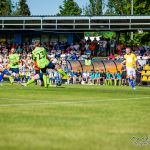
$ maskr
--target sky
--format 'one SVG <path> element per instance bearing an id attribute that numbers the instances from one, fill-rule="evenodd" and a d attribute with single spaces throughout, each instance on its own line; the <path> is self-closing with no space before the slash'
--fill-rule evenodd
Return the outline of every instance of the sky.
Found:
<path id="1" fill-rule="evenodd" d="M 31 15 L 55 15 L 57 14 L 59 10 L 59 6 L 63 4 L 63 0 L 27 0 L 27 2 L 31 12 Z M 87 2 L 90 0 L 75 0 L 81 8 L 82 7 L 84 6 L 89 3 Z M 14 2 L 18 2 L 18 0 L 11 0 Z"/>

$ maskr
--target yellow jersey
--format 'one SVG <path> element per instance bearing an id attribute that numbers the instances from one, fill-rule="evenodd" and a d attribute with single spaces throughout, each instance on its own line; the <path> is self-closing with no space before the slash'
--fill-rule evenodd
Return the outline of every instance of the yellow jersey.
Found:
<path id="1" fill-rule="evenodd" d="M 135 54 L 131 53 L 132 54 L 128 54 L 124 55 L 124 57 L 126 61 L 126 67 L 135 67 L 136 65 L 136 58 Z"/>

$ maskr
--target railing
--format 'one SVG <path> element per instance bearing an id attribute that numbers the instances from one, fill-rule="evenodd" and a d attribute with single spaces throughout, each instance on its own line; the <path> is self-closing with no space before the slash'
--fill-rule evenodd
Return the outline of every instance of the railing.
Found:
<path id="1" fill-rule="evenodd" d="M 84 30 L 88 31 L 107 30 L 116 30 L 114 31 L 123 30 L 136 30 L 140 29 L 145 30 L 150 30 L 150 16 L 35 16 L 23 17 L 19 16 L 17 17 L 0 17 L 0 30 L 12 30 L 10 29 L 19 30 L 61 30 L 59 31 L 66 30 L 77 31 Z"/>

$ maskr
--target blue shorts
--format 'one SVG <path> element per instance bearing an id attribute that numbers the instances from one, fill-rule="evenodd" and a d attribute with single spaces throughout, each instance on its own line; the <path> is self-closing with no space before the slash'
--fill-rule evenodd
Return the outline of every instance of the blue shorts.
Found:
<path id="1" fill-rule="evenodd" d="M 19 74 L 19 68 L 10 68 L 10 72 L 11 70 L 12 72 L 13 73 Z"/>
<path id="2" fill-rule="evenodd" d="M 41 81 L 43 78 L 43 74 L 41 73 L 39 73 L 39 77 Z"/>
<path id="3" fill-rule="evenodd" d="M 5 70 L 4 69 L 3 74 L 10 76 L 12 74 L 7 70 Z"/>
<path id="4" fill-rule="evenodd" d="M 49 69 L 55 69 L 55 66 L 51 61 L 46 67 L 41 69 L 42 73 L 46 73 L 46 69 L 48 68 Z"/>
<path id="5" fill-rule="evenodd" d="M 3 74 L 1 72 L 0 74 L 0 82 L 1 82 L 3 78 Z"/>

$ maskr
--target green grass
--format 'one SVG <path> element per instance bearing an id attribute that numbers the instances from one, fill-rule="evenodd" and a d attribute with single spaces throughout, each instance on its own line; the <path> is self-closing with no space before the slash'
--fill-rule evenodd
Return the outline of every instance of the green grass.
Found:
<path id="1" fill-rule="evenodd" d="M 134 91 L 129 87 L 104 87 L 96 86 L 68 85 L 58 88 L 50 88 L 46 89 L 38 86 L 21 87 L 20 85 L 14 85 L 4 84 L 0 89 L 0 150 L 14 149 L 21 150 L 136 150 L 140 149 L 149 150 L 150 148 L 150 87 L 138 87 L 136 91 Z M 148 140 L 149 144 L 139 145 L 142 141 L 142 137 L 146 137 L 149 136 Z"/>

